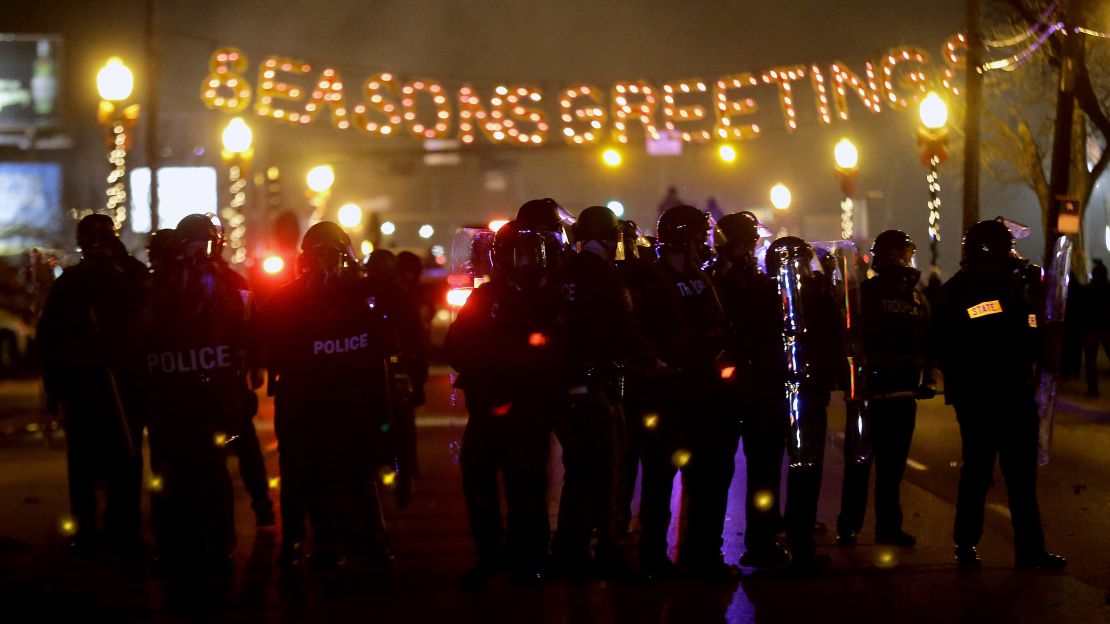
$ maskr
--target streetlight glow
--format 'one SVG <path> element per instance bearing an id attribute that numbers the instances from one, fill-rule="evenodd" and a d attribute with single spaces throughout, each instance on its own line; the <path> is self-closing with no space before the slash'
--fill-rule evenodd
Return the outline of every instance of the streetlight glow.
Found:
<path id="1" fill-rule="evenodd" d="M 223 131 L 221 137 L 224 150 L 229 153 L 242 155 L 250 150 L 253 139 L 253 134 L 250 128 L 242 118 L 237 116 L 231 119 Z"/>
<path id="2" fill-rule="evenodd" d="M 361 223 L 362 217 L 362 210 L 357 204 L 351 203 L 347 203 L 340 207 L 337 214 L 339 224 L 344 228 L 349 229 L 355 228 Z"/>
<path id="3" fill-rule="evenodd" d="M 722 144 L 718 149 L 718 156 L 723 162 L 731 164 L 735 162 L 737 158 L 737 151 L 732 145 L 726 144 Z"/>
<path id="4" fill-rule="evenodd" d="M 836 145 L 834 149 L 834 157 L 837 167 L 842 170 L 848 171 L 856 169 L 858 165 L 858 151 L 855 145 L 847 138 L 842 138 Z"/>
<path id="5" fill-rule="evenodd" d="M 919 115 L 922 123 L 927 129 L 938 130 L 942 128 L 946 125 L 948 116 L 947 104 L 941 99 L 937 93 L 931 91 L 927 95 L 921 102 L 919 108 Z"/>
<path id="6" fill-rule="evenodd" d="M 496 219 L 489 222 L 488 227 L 491 231 L 496 232 L 510 221 L 503 219 Z"/>
<path id="7" fill-rule="evenodd" d="M 325 193 L 331 188 L 335 180 L 334 169 L 329 165 L 320 165 L 311 169 L 306 176 L 306 183 L 310 190 L 317 193 Z"/>
<path id="8" fill-rule="evenodd" d="M 607 207 L 613 212 L 615 216 L 619 218 L 623 217 L 625 210 L 623 203 L 618 200 L 612 200 L 607 203 Z"/>
<path id="9" fill-rule="evenodd" d="M 788 187 L 781 183 L 777 183 L 770 189 L 770 200 L 772 205 L 775 209 L 782 210 L 788 209 L 791 204 L 792 198 L 792 194 Z"/>
<path id="10" fill-rule="evenodd" d="M 419 236 L 424 239 L 430 239 L 434 234 L 434 229 L 432 225 L 428 224 L 424 224 L 419 228 L 418 233 Z"/>
<path id="11" fill-rule="evenodd" d="M 606 148 L 602 154 L 602 160 L 605 165 L 612 168 L 620 166 L 623 160 L 621 153 L 616 148 Z"/>
<path id="12" fill-rule="evenodd" d="M 386 221 L 381 224 L 380 228 L 380 232 L 384 235 L 388 236 L 394 234 L 396 230 L 395 224 L 391 221 Z"/>
<path id="13" fill-rule="evenodd" d="M 104 67 L 100 69 L 97 75 L 97 88 L 101 99 L 111 102 L 120 102 L 126 100 L 131 96 L 134 85 L 134 77 L 132 71 L 125 65 L 120 57 L 114 56 L 109 58 Z"/>

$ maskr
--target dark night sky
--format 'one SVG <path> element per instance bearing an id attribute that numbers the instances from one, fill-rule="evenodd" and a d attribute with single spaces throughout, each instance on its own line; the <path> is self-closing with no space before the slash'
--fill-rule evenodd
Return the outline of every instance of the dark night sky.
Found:
<path id="1" fill-rule="evenodd" d="M 814 0 L 769 2 L 628 0 L 603 2 L 567 1 L 276 1 L 157 1 L 158 47 L 163 57 L 161 129 L 168 162 L 186 164 L 210 158 L 191 156 L 196 145 L 216 146 L 223 115 L 205 109 L 197 94 L 211 50 L 218 45 L 236 45 L 250 55 L 252 82 L 261 56 L 277 53 L 339 68 L 352 88 L 367 75 L 381 70 L 440 79 L 450 87 L 466 79 L 478 86 L 520 81 L 545 86 L 549 106 L 557 85 L 582 80 L 605 86 L 618 79 L 713 78 L 738 71 L 760 71 L 787 64 L 842 60 L 861 72 L 863 61 L 901 43 L 926 50 L 939 68 L 941 44 L 962 25 L 964 0 L 843 2 Z M 795 190 L 795 214 L 836 213 L 838 188 L 831 167 L 831 146 L 844 134 L 861 144 L 860 191 L 880 191 L 886 198 L 871 203 L 870 234 L 899 225 L 924 244 L 926 236 L 926 186 L 915 143 L 916 114 L 901 111 L 872 116 L 852 99 L 852 121 L 821 128 L 813 113 L 813 95 L 808 80 L 796 84 L 800 127 L 794 134 L 785 133 L 774 87 L 755 89 L 765 135 L 739 145 L 741 158 L 733 168 L 721 167 L 709 148 L 690 149 L 679 159 L 648 159 L 638 146 L 629 149 L 625 168 L 602 172 L 593 149 L 549 148 L 532 152 L 503 148 L 477 150 L 457 168 L 424 168 L 415 143 L 398 139 L 386 143 L 356 133 L 332 130 L 321 116 L 310 128 L 288 128 L 248 114 L 258 141 L 258 161 L 281 165 L 298 200 L 305 167 L 325 159 L 336 163 L 335 203 L 388 196 L 393 220 L 430 220 L 444 233 L 463 220 L 480 220 L 508 212 L 528 197 L 551 195 L 575 212 L 587 205 L 619 197 L 639 222 L 650 222 L 667 185 L 677 184 L 684 198 L 702 205 L 713 194 L 730 211 L 765 205 L 767 189 L 781 179 Z M 94 74 L 107 55 L 119 54 L 141 69 L 142 1 L 20 2 L 0 23 L 0 31 L 59 32 L 66 36 L 70 129 L 83 153 L 98 150 L 98 129 L 89 122 L 95 109 Z M 957 257 L 960 161 L 957 156 L 943 170 L 944 268 L 954 270 Z M 1002 190 L 988 184 L 984 187 L 984 216 L 1002 212 L 1019 220 L 1037 222 L 1032 196 L 1019 189 Z M 80 204 L 89 194 L 82 187 L 98 188 L 99 168 L 88 175 L 70 174 L 70 197 Z M 493 169 L 508 178 L 508 191 L 491 193 L 482 188 L 483 175 Z"/>

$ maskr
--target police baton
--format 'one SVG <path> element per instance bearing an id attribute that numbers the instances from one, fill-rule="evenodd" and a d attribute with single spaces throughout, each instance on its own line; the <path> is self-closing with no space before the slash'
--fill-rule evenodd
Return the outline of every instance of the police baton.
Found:
<path id="1" fill-rule="evenodd" d="M 116 414 L 125 440 L 129 455 L 133 457 L 137 456 L 137 452 L 124 406 L 122 401 L 116 376 L 110 365 L 105 367 L 105 369 L 108 379 Z M 93 330 L 99 339 L 101 333 L 99 320 L 94 308 L 89 306 L 89 315 L 93 325 Z"/>

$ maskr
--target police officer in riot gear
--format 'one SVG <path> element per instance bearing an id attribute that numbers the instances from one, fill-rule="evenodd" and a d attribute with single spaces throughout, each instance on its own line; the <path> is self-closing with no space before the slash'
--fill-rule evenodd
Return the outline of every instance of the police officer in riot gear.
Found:
<path id="1" fill-rule="evenodd" d="M 814 249 L 802 239 L 788 236 L 776 240 L 768 250 L 765 263 L 768 275 L 776 279 L 782 307 L 784 351 L 789 350 L 794 369 L 787 368 L 787 411 L 796 428 L 790 429 L 791 464 L 788 471 L 785 516 L 786 530 L 791 552 L 791 568 L 804 574 L 816 571 L 816 546 L 814 534 L 822 474 L 827 423 L 827 408 L 831 395 L 845 373 L 840 314 L 828 276 L 810 269 L 816 256 Z M 798 284 L 798 290 L 792 290 L 791 282 Z M 792 264 L 783 265 L 786 258 Z"/>
<path id="2" fill-rule="evenodd" d="M 437 308 L 422 291 L 421 279 L 424 269 L 423 263 L 417 254 L 407 251 L 401 251 L 397 256 L 396 283 L 403 299 L 414 315 L 414 322 L 419 321 L 418 325 L 414 324 L 413 329 L 418 332 L 414 336 L 414 349 L 406 354 L 410 360 L 408 371 L 413 387 L 413 404 L 417 406 L 425 404 L 425 386 L 428 376 L 430 341 L 429 333 L 431 320 Z"/>
<path id="3" fill-rule="evenodd" d="M 776 541 L 776 531 L 782 520 L 779 496 L 787 429 L 787 421 L 782 402 L 782 389 L 785 377 L 781 336 L 782 312 L 775 281 L 760 271 L 755 249 L 761 236 L 758 219 L 748 211 L 724 216 L 717 224 L 724 238 L 716 245 L 718 270 L 714 276 L 726 312 L 734 330 L 730 352 L 736 367 L 733 397 L 744 417 L 743 440 L 747 479 L 745 514 L 747 523 L 744 534 L 745 552 L 740 560 L 741 566 L 766 567 L 787 562 L 787 554 Z"/>
<path id="4" fill-rule="evenodd" d="M 391 433 L 398 471 L 394 488 L 400 506 L 405 507 L 411 499 L 417 470 L 415 412 L 415 407 L 423 401 L 422 388 L 427 375 L 428 341 L 417 302 L 400 286 L 397 257 L 390 250 L 378 249 L 369 255 L 365 263 L 366 276 L 364 280 L 368 298 L 373 301 L 376 309 L 392 328 L 400 341 L 400 350 L 397 361 L 391 363 L 393 420 L 397 426 Z M 419 397 L 417 391 L 417 383 L 420 387 Z"/>
<path id="5" fill-rule="evenodd" d="M 254 408 L 247 382 L 250 311 L 249 296 L 238 280 L 228 279 L 219 264 L 220 238 L 214 223 L 206 215 L 189 215 L 177 227 L 182 262 L 178 276 L 171 283 L 157 282 L 146 308 L 144 321 L 146 364 L 153 396 L 159 400 L 150 413 L 151 466 L 160 486 L 153 492 L 152 509 L 154 530 L 163 563 L 176 568 L 200 566 L 226 570 L 235 544 L 232 489 L 226 465 L 225 446 L 240 435 L 245 412 Z"/>
<path id="6" fill-rule="evenodd" d="M 1001 221 L 993 220 L 976 223 L 964 235 L 962 269 L 944 284 L 941 301 L 935 313 L 939 349 L 938 360 L 944 374 L 946 402 L 954 406 L 961 433 L 963 465 L 960 478 L 954 533 L 957 563 L 976 567 L 980 562 L 976 547 L 982 534 L 986 494 L 990 485 L 997 456 L 1006 482 L 1014 534 L 1015 566 L 1020 569 L 1057 569 L 1066 566 L 1065 558 L 1046 551 L 1036 495 L 1038 420 L 1033 374 L 1040 344 L 1036 311 L 1028 296 L 1029 282 L 1025 261 L 1015 252 L 1013 235 Z"/>
<path id="7" fill-rule="evenodd" d="M 678 564 L 694 576 L 715 579 L 731 576 L 736 570 L 722 561 L 722 532 L 739 431 L 739 415 L 724 410 L 721 358 L 728 341 L 729 328 L 713 284 L 702 268 L 713 256 L 708 242 L 711 226 L 708 216 L 692 206 L 671 207 L 658 221 L 659 253 L 656 265 L 661 280 L 651 296 L 643 328 L 668 371 L 660 380 L 659 413 L 646 415 L 644 424 L 649 430 L 645 441 L 640 519 L 642 531 L 639 548 L 643 568 L 659 578 L 676 574 L 666 554 L 666 534 L 670 517 L 671 483 L 678 467 L 683 471 L 688 521 L 685 533 L 680 540 Z"/>
<path id="8" fill-rule="evenodd" d="M 916 247 L 908 235 L 898 230 L 889 230 L 878 235 L 871 249 L 873 277 L 860 286 L 861 313 L 857 323 L 861 333 L 858 337 L 864 362 L 863 395 L 868 401 L 867 407 L 873 432 L 872 446 L 876 468 L 875 507 L 877 543 L 912 547 L 917 540 L 902 529 L 903 516 L 899 500 L 899 492 L 915 424 L 916 398 L 930 398 L 936 394 L 929 351 L 930 311 L 928 302 L 918 286 L 921 274 L 913 263 Z M 838 545 L 853 545 L 863 524 L 872 462 L 857 463 L 846 457 L 840 513 L 837 521 Z"/>
<path id="9" fill-rule="evenodd" d="M 151 274 L 158 279 L 170 279 L 171 275 L 176 274 L 181 268 L 182 240 L 175 229 L 162 228 L 152 233 L 148 240 L 147 251 Z"/>
<path id="10" fill-rule="evenodd" d="M 493 279 L 472 292 L 447 334 L 446 348 L 450 364 L 460 373 L 455 385 L 463 391 L 469 416 L 463 439 L 460 464 L 471 532 L 477 551 L 477 564 L 463 576 L 464 585 L 477 585 L 500 568 L 503 552 L 515 583 L 528 585 L 542 582 L 550 532 L 546 503 L 547 469 L 551 420 L 565 402 L 566 391 L 559 373 L 563 368 L 562 341 L 558 327 L 558 296 L 550 281 L 550 263 L 561 253 L 548 237 L 511 222 L 499 229 L 493 241 Z M 502 473 L 508 510 L 507 527 L 502 522 L 497 474 Z"/>
<path id="11" fill-rule="evenodd" d="M 375 481 L 380 473 L 386 482 L 392 481 L 392 457 L 383 434 L 390 429 L 388 361 L 397 354 L 397 338 L 365 290 L 348 236 L 334 222 L 324 221 L 309 228 L 301 242 L 300 277 L 278 290 L 263 309 L 264 349 L 272 381 L 270 392 L 275 396 L 275 432 L 278 438 L 281 475 L 282 546 L 279 561 L 284 566 L 296 565 L 302 555 L 306 514 L 313 529 L 313 551 L 308 561 L 318 568 L 333 568 L 344 563 L 346 553 L 363 553 L 374 564 L 387 564 L 393 560 L 385 544 L 386 534 Z"/>
<path id="12" fill-rule="evenodd" d="M 614 540 L 627 529 L 617 527 L 613 497 L 619 487 L 616 461 L 623 448 L 626 433 L 620 404 L 624 392 L 625 370 L 632 363 L 641 368 L 656 361 L 650 347 L 639 334 L 633 314 L 631 296 L 615 266 L 620 240 L 618 219 L 609 208 L 594 206 L 585 209 L 573 226 L 579 252 L 568 257 L 557 279 L 562 292 L 568 342 L 568 365 L 565 375 L 568 409 L 557 415 L 553 426 L 562 448 L 562 459 L 565 470 L 557 530 L 552 545 L 553 561 L 570 575 L 579 575 L 587 569 L 590 561 L 589 544 L 593 530 L 598 532 L 597 560 L 601 573 L 610 573 L 623 562 Z"/>
<path id="13" fill-rule="evenodd" d="M 618 456 L 618 490 L 616 496 L 617 531 L 626 538 L 630 537 L 629 529 L 632 517 L 632 505 L 636 481 L 640 466 L 644 441 L 643 419 L 647 412 L 645 399 L 648 394 L 648 370 L 633 366 L 625 369 L 623 395 L 621 403 L 625 428 L 624 438 L 617 447 L 624 450 Z M 616 266 L 621 278 L 631 297 L 633 311 L 637 324 L 641 326 L 648 305 L 647 294 L 658 277 L 654 265 L 656 258 L 653 245 L 632 220 L 620 220 L 620 247 Z"/>
<path id="14" fill-rule="evenodd" d="M 84 217 L 77 225 L 77 242 L 82 254 L 82 262 L 66 270 L 54 283 L 45 303 L 37 334 L 43 365 L 44 386 L 50 408 L 60 410 L 66 438 L 70 506 L 75 529 L 71 545 L 74 552 L 87 553 L 97 549 L 103 536 L 114 550 L 130 550 L 140 547 L 140 497 L 142 481 L 141 435 L 145 423 L 141 347 L 136 330 L 144 295 L 145 267 L 131 256 L 116 236 L 112 219 L 100 213 Z M 98 530 L 97 491 L 101 483 L 106 487 L 106 505 L 103 532 Z"/>
<path id="15" fill-rule="evenodd" d="M 269 495 L 269 482 L 264 458 L 253 420 L 257 410 L 257 400 L 254 390 L 262 385 L 259 363 L 257 328 L 255 322 L 257 315 L 256 304 L 246 279 L 228 265 L 222 254 L 224 242 L 222 232 L 213 219 L 206 215 L 195 214 L 184 217 L 177 227 L 177 236 L 183 249 L 189 247 L 211 249 L 205 255 L 211 264 L 208 269 L 231 288 L 248 297 L 246 314 L 250 321 L 246 326 L 247 365 L 249 388 L 236 390 L 242 395 L 236 399 L 237 404 L 242 406 L 241 421 L 235 428 L 239 435 L 228 441 L 227 448 L 238 456 L 238 472 L 249 495 L 257 527 L 272 527 L 276 521 L 272 502 Z M 196 253 L 190 253 L 191 265 L 195 265 Z"/>

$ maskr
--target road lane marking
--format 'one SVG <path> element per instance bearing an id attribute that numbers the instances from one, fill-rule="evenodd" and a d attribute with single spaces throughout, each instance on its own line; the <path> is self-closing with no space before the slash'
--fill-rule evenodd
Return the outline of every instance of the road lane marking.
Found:
<path id="1" fill-rule="evenodd" d="M 1007 518 L 1011 518 L 1011 511 L 1007 505 L 996 503 L 988 503 L 988 508 L 989 508 L 1006 517 Z"/>
<path id="2" fill-rule="evenodd" d="M 436 428 L 456 426 L 465 426 L 468 418 L 460 416 L 421 416 L 416 418 L 416 426 L 419 428 Z"/>
<path id="3" fill-rule="evenodd" d="M 920 471 L 927 471 L 927 466 L 911 458 L 907 458 L 906 465 L 910 468 Z"/>

